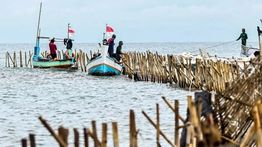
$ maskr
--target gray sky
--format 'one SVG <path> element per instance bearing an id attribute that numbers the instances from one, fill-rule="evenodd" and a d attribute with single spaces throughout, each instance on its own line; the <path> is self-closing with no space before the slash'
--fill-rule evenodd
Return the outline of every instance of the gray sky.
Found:
<path id="1" fill-rule="evenodd" d="M 249 41 L 257 41 L 257 37 L 256 26 L 261 25 L 260 20 L 262 13 L 262 1 L 260 0 L 165 0 L 70 0 L 42 0 L 43 4 L 41 24 L 41 32 L 43 36 L 66 37 L 66 31 L 68 21 L 76 31 L 75 38 L 76 42 L 88 43 L 91 42 L 100 42 L 106 23 L 110 24 L 116 30 L 117 39 L 127 42 L 203 42 L 226 41 L 231 41 L 237 38 L 242 28 L 246 28 L 249 37 Z M 36 34 L 37 21 L 39 8 L 40 0 L 11 0 L 5 1 L 1 0 L 0 19 L 0 31 L 2 35 L 0 37 L 0 43 L 34 43 Z"/>

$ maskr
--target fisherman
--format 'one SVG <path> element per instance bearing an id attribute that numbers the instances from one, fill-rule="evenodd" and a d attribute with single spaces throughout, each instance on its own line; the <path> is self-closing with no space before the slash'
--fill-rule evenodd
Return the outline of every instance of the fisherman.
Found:
<path id="1" fill-rule="evenodd" d="M 72 59 L 70 58 L 74 57 L 73 51 L 72 50 L 73 44 L 71 39 L 64 39 L 64 44 L 66 45 L 66 49 L 67 49 L 65 53 L 66 59 Z"/>
<path id="2" fill-rule="evenodd" d="M 56 60 L 57 59 L 57 55 L 56 50 L 57 52 L 57 47 L 55 43 L 55 38 L 54 38 L 52 39 L 51 39 L 49 44 L 50 54 L 53 60 Z"/>
<path id="3" fill-rule="evenodd" d="M 116 36 L 114 33 L 112 36 L 108 41 L 108 53 L 110 57 L 113 57 L 114 49 L 114 44 L 115 46 L 114 41 L 116 37 Z"/>
<path id="4" fill-rule="evenodd" d="M 248 48 L 246 46 L 246 42 L 248 38 L 247 33 L 246 35 L 245 30 L 243 27 L 242 32 L 239 37 L 236 41 L 240 40 L 241 38 L 241 53 L 246 56 L 248 56 Z"/>
<path id="5" fill-rule="evenodd" d="M 119 44 L 116 49 L 116 53 L 115 57 L 117 61 L 120 61 L 121 57 L 121 54 L 123 54 L 122 50 L 123 42 L 124 41 L 119 41 Z"/>
<path id="6" fill-rule="evenodd" d="M 242 46 L 246 46 L 246 44 L 248 37 L 246 33 L 245 32 L 245 27 L 244 29 L 243 27 L 242 32 L 239 37 L 236 41 L 240 40 L 241 38 L 241 42 Z"/>

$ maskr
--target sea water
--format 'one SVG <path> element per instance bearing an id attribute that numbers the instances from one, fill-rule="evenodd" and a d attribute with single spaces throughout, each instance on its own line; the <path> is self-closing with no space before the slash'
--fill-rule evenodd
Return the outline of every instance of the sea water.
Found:
<path id="1" fill-rule="evenodd" d="M 46 119 L 52 128 L 56 129 L 62 125 L 70 129 L 69 142 L 73 144 L 73 128 L 78 128 L 81 134 L 81 143 L 83 143 L 82 130 L 85 127 L 90 128 L 92 119 L 97 121 L 98 134 L 101 139 L 101 125 L 103 122 L 108 124 L 108 146 L 112 146 L 111 122 L 118 121 L 120 145 L 125 147 L 129 146 L 129 109 L 135 110 L 136 117 L 137 129 L 139 129 L 138 140 L 138 145 L 146 147 L 155 146 L 156 131 L 153 127 L 142 114 L 143 109 L 154 121 L 156 117 L 156 103 L 160 104 L 160 117 L 161 129 L 172 141 L 174 134 L 174 115 L 161 98 L 161 96 L 165 96 L 170 100 L 178 99 L 180 103 L 180 114 L 185 117 L 186 111 L 186 96 L 193 95 L 193 92 L 171 87 L 165 84 L 161 84 L 148 82 L 135 82 L 129 79 L 125 76 L 101 77 L 87 75 L 85 72 L 50 69 L 10 68 L 5 68 L 5 54 L 7 51 L 11 53 L 21 51 L 33 51 L 34 44 L 0 44 L 0 145 L 2 147 L 7 147 L 20 146 L 20 140 L 25 137 L 30 133 L 35 133 L 37 146 L 49 147 L 58 145 L 54 139 L 42 125 L 38 119 L 41 116 Z M 236 42 L 228 43 L 222 43 L 219 42 L 215 43 L 125 43 L 123 47 L 123 52 L 130 51 L 144 52 L 146 51 L 157 52 L 161 54 L 182 54 L 186 52 L 194 55 L 199 54 L 199 48 L 208 53 L 212 56 L 225 57 L 229 58 L 234 57 L 240 57 L 240 44 Z M 74 44 L 74 49 L 81 49 L 86 52 L 94 51 L 98 48 L 98 44 L 94 43 L 87 44 Z M 47 50 L 47 44 L 41 44 L 42 51 Z M 161 145 L 166 146 L 167 144 L 162 138 Z M 64 48 L 63 44 L 58 44 L 58 49 Z M 256 43 L 252 43 L 253 48 L 257 46 Z"/>

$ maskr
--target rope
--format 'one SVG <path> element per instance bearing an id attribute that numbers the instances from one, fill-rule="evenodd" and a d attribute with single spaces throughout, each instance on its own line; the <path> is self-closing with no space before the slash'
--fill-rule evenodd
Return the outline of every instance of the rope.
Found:
<path id="1" fill-rule="evenodd" d="M 225 45 L 230 44 L 235 42 L 235 40 L 233 41 L 225 42 L 214 45 L 213 46 L 203 47 L 203 49 L 207 49 L 216 47 Z M 196 56 L 199 54 L 194 54 L 200 51 L 199 50 L 195 50 L 193 51 L 188 52 L 194 55 L 192 56 Z"/>
<path id="2" fill-rule="evenodd" d="M 205 49 L 212 48 L 225 45 L 227 44 L 231 44 L 231 43 L 235 42 L 235 40 L 233 41 L 226 42 L 218 44 L 217 44 L 213 46 L 206 47 Z"/>

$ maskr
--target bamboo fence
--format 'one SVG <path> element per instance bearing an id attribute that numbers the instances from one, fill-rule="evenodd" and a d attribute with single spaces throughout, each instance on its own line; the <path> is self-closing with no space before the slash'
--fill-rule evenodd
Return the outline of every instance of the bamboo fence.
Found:
<path id="1" fill-rule="evenodd" d="M 232 59 L 214 58 L 190 57 L 178 55 L 160 55 L 157 53 L 146 52 L 146 53 L 129 52 L 123 56 L 123 63 L 126 67 L 125 72 L 129 77 L 137 81 L 148 81 L 162 83 L 168 83 L 172 84 L 177 85 L 181 88 L 188 89 L 204 89 L 210 91 L 215 91 L 220 92 L 224 91 L 229 84 L 234 81 L 238 78 L 244 75 L 248 74 L 248 70 L 244 70 L 253 66 L 249 61 L 244 61 Z"/>
<path id="2" fill-rule="evenodd" d="M 156 105 L 155 117 L 150 116 L 142 109 L 142 113 L 146 119 L 155 131 L 155 143 L 157 147 L 161 146 L 164 141 L 172 147 L 186 146 L 193 147 L 234 146 L 247 147 L 257 146 L 262 147 L 262 126 L 261 122 L 262 116 L 262 68 L 262 64 L 258 63 L 248 75 L 237 79 L 224 91 L 220 93 L 219 92 L 197 98 L 196 93 L 195 94 L 195 101 L 192 96 L 187 96 L 188 108 L 187 118 L 183 118 L 179 112 L 179 100 L 169 100 L 165 97 L 161 97 L 166 105 L 174 115 L 169 117 L 174 117 L 173 129 L 174 136 L 168 136 L 162 129 L 160 116 L 161 116 L 159 104 Z M 91 129 L 87 128 L 83 129 L 84 143 L 79 143 L 79 133 L 77 129 L 74 129 L 74 146 L 77 147 L 81 144 L 83 144 L 87 147 L 91 145 L 90 143 L 92 139 L 94 147 L 104 147 L 108 146 L 108 137 L 107 133 L 108 125 L 107 123 L 102 123 L 102 137 L 98 138 L 98 134 L 95 121 L 91 121 Z M 39 116 L 39 120 L 55 139 L 60 147 L 68 147 L 68 129 L 63 128 L 59 128 L 57 133 L 52 129 L 45 119 Z M 129 126 L 129 147 L 137 147 L 139 138 L 138 131 L 139 126 L 136 125 L 136 120 L 134 111 L 130 109 Z M 114 147 L 120 147 L 119 141 L 121 136 L 119 136 L 117 124 L 116 122 L 112 122 L 112 132 Z M 22 147 L 25 147 L 29 144 L 35 144 L 34 134 L 29 134 L 29 142 L 27 138 L 22 138 L 21 143 Z M 203 113 L 207 107 L 211 107 L 213 110 Z M 186 134 L 183 138 L 183 130 L 180 138 L 181 129 L 186 130 Z M 210 106 L 204 103 L 206 99 L 205 97 L 210 101 Z M 174 140 L 169 139 L 174 137 Z"/>

